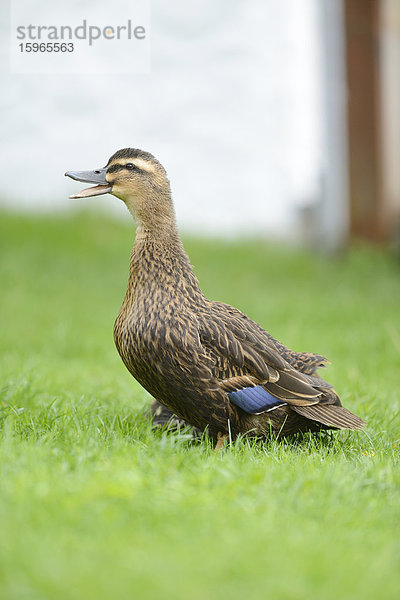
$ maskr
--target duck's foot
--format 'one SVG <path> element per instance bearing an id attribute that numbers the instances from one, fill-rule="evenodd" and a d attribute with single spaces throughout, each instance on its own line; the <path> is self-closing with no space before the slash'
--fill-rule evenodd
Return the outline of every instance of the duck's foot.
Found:
<path id="1" fill-rule="evenodd" d="M 229 434 L 223 434 L 220 432 L 218 432 L 217 437 L 217 442 L 214 451 L 216 452 L 224 448 L 228 441 L 229 436 L 227 435 Z"/>
<path id="2" fill-rule="evenodd" d="M 192 438 L 198 440 L 201 436 L 201 431 L 197 428 L 193 427 L 183 419 L 181 419 L 166 407 L 156 400 L 154 400 L 151 405 L 151 413 L 153 426 L 156 428 L 164 428 L 168 431 L 179 431 L 186 428 L 191 428 Z"/>

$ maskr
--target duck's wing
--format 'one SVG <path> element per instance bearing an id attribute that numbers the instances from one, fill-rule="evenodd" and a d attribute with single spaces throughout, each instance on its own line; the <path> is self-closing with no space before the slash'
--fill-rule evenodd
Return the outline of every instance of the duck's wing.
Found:
<path id="1" fill-rule="evenodd" d="M 201 343 L 213 360 L 215 376 L 231 402 L 248 413 L 257 414 L 275 409 L 287 405 L 306 417 L 334 427 L 359 428 L 364 425 L 363 421 L 342 407 L 339 399 L 332 386 L 317 376 L 300 372 L 282 356 L 274 342 L 262 328 L 247 317 L 243 319 L 239 311 L 221 303 L 211 303 L 200 323 L 199 331 Z M 316 411 L 313 407 L 318 405 L 320 409 Z"/>
<path id="2" fill-rule="evenodd" d="M 262 386 L 270 394 L 279 400 L 301 405 L 315 404 L 323 392 L 321 388 L 331 390 L 331 386 L 319 378 L 299 372 L 285 360 L 269 337 L 265 336 L 264 330 L 260 331 L 250 319 L 242 320 L 226 305 L 218 303 L 210 303 L 209 310 L 199 322 L 199 331 L 201 343 L 207 350 L 214 362 L 216 374 L 222 386 L 232 393 L 245 389 L 250 388 L 249 394 L 255 401 L 256 393 L 252 388 Z"/>
<path id="3" fill-rule="evenodd" d="M 213 302 L 213 307 L 216 312 L 230 316 L 241 323 L 245 328 L 249 328 L 258 334 L 265 344 L 271 344 L 286 361 L 298 371 L 305 374 L 312 375 L 316 374 L 317 369 L 322 368 L 329 364 L 329 360 L 320 354 L 305 352 L 297 352 L 292 350 L 273 337 L 270 333 L 263 329 L 261 325 L 251 319 L 244 313 L 238 309 L 222 302 Z"/>

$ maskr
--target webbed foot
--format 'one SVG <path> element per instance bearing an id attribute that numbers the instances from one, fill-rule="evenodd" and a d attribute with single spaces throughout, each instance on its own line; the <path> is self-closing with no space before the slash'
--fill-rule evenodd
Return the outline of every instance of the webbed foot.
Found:
<path id="1" fill-rule="evenodd" d="M 214 451 L 216 452 L 222 449 L 226 446 L 229 437 L 228 434 L 223 434 L 220 432 L 218 432 L 217 437 L 217 442 Z"/>
<path id="2" fill-rule="evenodd" d="M 192 430 L 192 436 L 195 440 L 200 437 L 202 433 L 200 429 L 193 427 L 183 419 L 180 418 L 157 400 L 155 398 L 151 405 L 151 413 L 153 426 L 157 428 L 165 428 L 169 431 L 178 431 L 190 427 Z"/>

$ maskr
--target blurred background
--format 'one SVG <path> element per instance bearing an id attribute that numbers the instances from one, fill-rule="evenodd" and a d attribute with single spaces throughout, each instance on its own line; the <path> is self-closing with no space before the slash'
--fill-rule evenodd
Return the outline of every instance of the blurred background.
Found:
<path id="1" fill-rule="evenodd" d="M 256 235 L 320 246 L 332 251 L 343 247 L 352 236 L 385 242 L 400 237 L 400 1 L 394 0 L 264 0 L 190 3 L 180 0 L 168 4 L 155 0 L 151 4 L 151 73 L 139 75 L 35 75 L 11 74 L 8 63 L 8 7 L 3 3 L 2 89 L 1 102 L 2 127 L 1 162 L 3 171 L 0 201 L 3 207 L 32 212 L 77 210 L 77 202 L 67 198 L 78 187 L 63 176 L 65 170 L 96 168 L 105 164 L 109 156 L 120 147 L 138 147 L 152 152 L 165 166 L 171 179 L 180 227 L 184 232 L 220 236 Z M 99 199 L 79 200 L 79 208 L 99 206 L 125 217 L 127 209 L 110 196 Z"/>

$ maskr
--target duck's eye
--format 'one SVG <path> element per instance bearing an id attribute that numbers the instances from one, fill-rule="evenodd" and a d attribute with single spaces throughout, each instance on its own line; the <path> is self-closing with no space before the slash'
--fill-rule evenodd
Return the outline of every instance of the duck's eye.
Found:
<path id="1" fill-rule="evenodd" d="M 126 169 L 131 170 L 135 168 L 135 165 L 132 163 L 127 163 L 125 166 Z"/>

